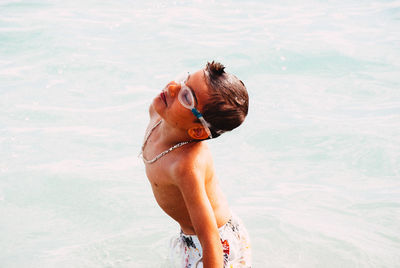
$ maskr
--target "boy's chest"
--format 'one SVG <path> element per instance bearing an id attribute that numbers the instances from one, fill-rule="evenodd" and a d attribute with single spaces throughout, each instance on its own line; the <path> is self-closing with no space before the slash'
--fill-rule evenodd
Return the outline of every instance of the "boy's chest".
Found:
<path id="1" fill-rule="evenodd" d="M 172 180 L 170 174 L 169 175 L 170 171 L 165 165 L 159 165 L 162 164 L 162 160 L 160 159 L 156 162 L 151 164 L 146 164 L 146 174 L 149 181 L 152 185 L 153 189 L 155 187 L 161 187 L 165 186 L 170 185 L 172 184 Z M 161 162 L 157 163 L 159 161 Z"/>
<path id="2" fill-rule="evenodd" d="M 175 214 L 178 213 L 178 214 L 183 210 L 182 206 L 183 202 L 180 191 L 177 186 L 173 183 L 171 175 L 169 174 L 169 170 L 162 167 L 165 165 L 158 165 L 155 163 L 151 164 L 146 164 L 146 174 L 151 185 L 154 196 L 157 202 L 162 209 L 169 215 L 174 218 Z"/>

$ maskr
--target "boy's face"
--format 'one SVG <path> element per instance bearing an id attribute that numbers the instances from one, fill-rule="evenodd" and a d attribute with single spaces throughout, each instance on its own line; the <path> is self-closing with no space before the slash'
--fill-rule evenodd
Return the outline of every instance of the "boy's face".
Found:
<path id="1" fill-rule="evenodd" d="M 158 114 L 166 121 L 171 124 L 176 126 L 178 128 L 186 130 L 200 123 L 195 123 L 196 119 L 193 113 L 182 105 L 178 99 L 178 94 L 181 89 L 180 84 L 172 81 L 169 85 L 169 89 L 164 88 L 162 92 L 153 99 L 153 106 Z M 204 70 L 200 70 L 190 75 L 185 84 L 190 88 L 195 100 L 195 107 L 201 112 L 203 107 L 209 98 L 208 87 L 205 81 Z"/>

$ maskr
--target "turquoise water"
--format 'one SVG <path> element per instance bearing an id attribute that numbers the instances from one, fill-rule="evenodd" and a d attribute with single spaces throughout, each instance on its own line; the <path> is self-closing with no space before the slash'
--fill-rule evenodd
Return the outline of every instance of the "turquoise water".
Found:
<path id="1" fill-rule="evenodd" d="M 164 267 L 168 240 L 179 228 L 157 206 L 144 173 L 144 166 L 137 157 L 148 121 L 147 110 L 152 99 L 166 83 L 184 70 L 195 71 L 214 59 L 222 62 L 247 85 L 251 100 L 248 119 L 242 127 L 209 143 L 213 153 L 218 175 L 231 206 L 247 225 L 253 244 L 254 267 L 400 267 L 400 1 L 280 1 L 166 1 L 54 1 L 2 0 L 0 7 L 0 267 Z"/>

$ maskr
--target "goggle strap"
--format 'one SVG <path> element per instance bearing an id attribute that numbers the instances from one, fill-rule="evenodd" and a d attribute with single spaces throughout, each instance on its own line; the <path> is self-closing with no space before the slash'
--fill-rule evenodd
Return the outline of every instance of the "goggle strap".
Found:
<path id="1" fill-rule="evenodd" d="M 201 113 L 195 108 L 192 108 L 191 110 L 194 115 L 199 119 L 201 118 L 199 117 L 203 117 Z"/>
<path id="2" fill-rule="evenodd" d="M 211 132 L 209 128 L 209 123 L 207 122 L 206 121 L 202 115 L 196 108 L 192 108 L 191 110 L 194 115 L 199 119 L 204 127 L 205 130 L 210 138 L 212 138 L 212 136 Z"/>

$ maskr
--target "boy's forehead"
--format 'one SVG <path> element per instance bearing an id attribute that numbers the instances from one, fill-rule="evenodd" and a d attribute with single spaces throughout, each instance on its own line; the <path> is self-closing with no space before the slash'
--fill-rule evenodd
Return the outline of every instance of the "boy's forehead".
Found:
<path id="1" fill-rule="evenodd" d="M 197 92 L 198 90 L 205 91 L 203 90 L 208 90 L 208 87 L 206 81 L 206 76 L 204 70 L 204 68 L 193 73 L 191 73 L 187 82 L 189 87 L 190 86 L 193 85 L 192 89 L 193 89 Z"/>

